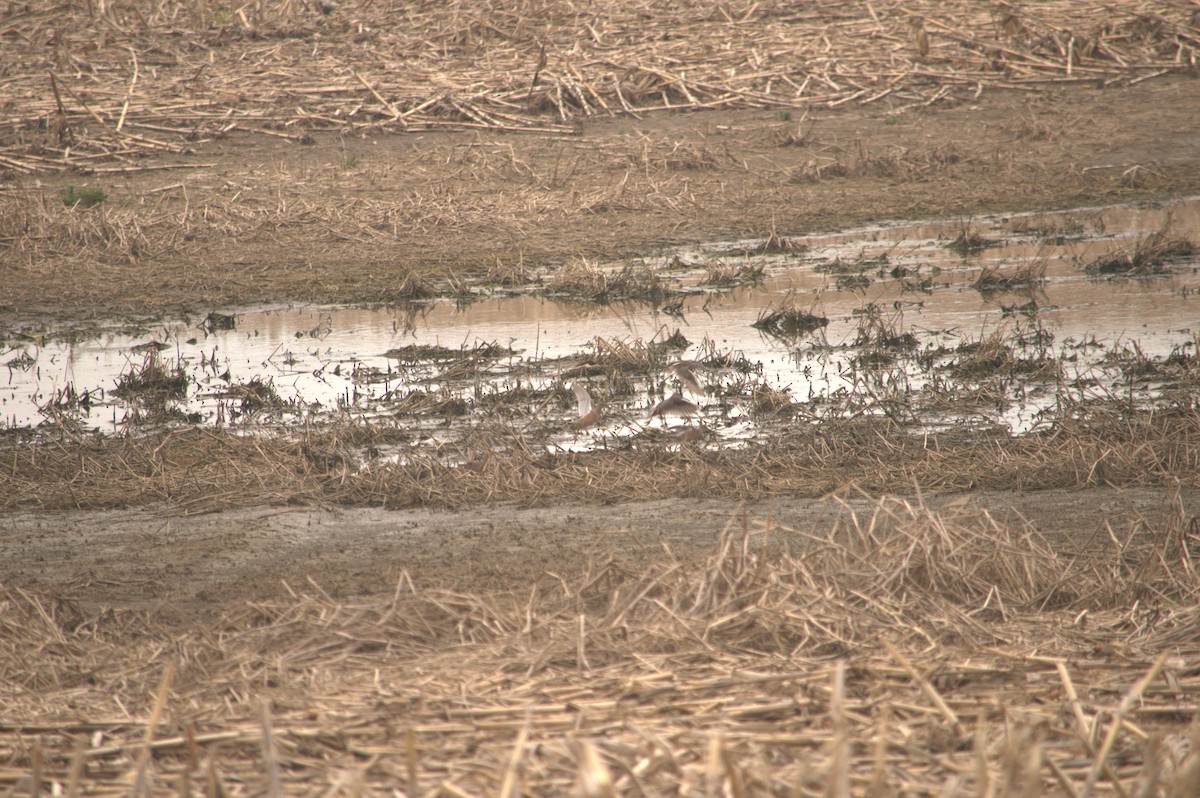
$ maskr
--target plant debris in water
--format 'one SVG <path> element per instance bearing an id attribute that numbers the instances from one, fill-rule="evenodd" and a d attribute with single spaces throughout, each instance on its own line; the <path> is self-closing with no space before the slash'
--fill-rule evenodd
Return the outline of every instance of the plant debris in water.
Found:
<path id="1" fill-rule="evenodd" d="M 767 308 L 762 311 L 752 326 L 760 331 L 779 338 L 787 339 L 800 337 L 825 327 L 829 324 L 828 318 L 796 307 L 789 298 L 778 308 Z"/>
<path id="2" fill-rule="evenodd" d="M 744 262 L 731 265 L 721 261 L 711 261 L 704 264 L 705 275 L 699 285 L 720 288 L 726 288 L 741 285 L 758 285 L 762 280 L 765 273 L 765 265 L 761 263 Z"/>
<path id="3" fill-rule="evenodd" d="M 869 271 L 881 270 L 891 261 L 887 252 L 882 252 L 871 256 L 861 255 L 851 260 L 847 260 L 840 256 L 821 261 L 814 266 L 814 271 L 836 275 L 859 274 Z M 901 274 L 891 274 L 892 278 L 902 276 Z"/>
<path id="4" fill-rule="evenodd" d="M 629 263 L 614 271 L 597 268 L 582 259 L 563 266 L 549 278 L 547 288 L 549 294 L 588 301 L 605 303 L 622 300 L 644 301 L 657 304 L 664 301 L 668 292 L 663 282 L 652 269 L 645 265 Z"/>
<path id="5" fill-rule="evenodd" d="M 789 389 L 762 384 L 757 384 L 751 392 L 750 411 L 753 415 L 761 417 L 780 417 L 790 414 L 795 411 L 795 406 L 792 401 Z"/>
<path id="6" fill-rule="evenodd" d="M 514 355 L 513 350 L 494 342 L 480 342 L 473 346 L 454 349 L 438 345 L 413 344 L 391 349 L 382 355 L 387 358 L 398 361 L 400 365 L 414 365 L 431 362 L 493 360 Z"/>
<path id="7" fill-rule="evenodd" d="M 202 328 L 210 333 L 215 331 L 232 330 L 236 328 L 236 316 L 213 311 L 208 314 L 201 324 Z"/>
<path id="8" fill-rule="evenodd" d="M 436 296 L 437 292 L 429 283 L 416 273 L 408 272 L 395 284 L 381 296 L 381 299 L 393 301 L 412 301 L 430 299 Z"/>
<path id="9" fill-rule="evenodd" d="M 999 246 L 1001 242 L 997 240 L 988 238 L 974 231 L 971 225 L 964 225 L 956 237 L 944 247 L 964 257 L 976 254 L 988 248 Z"/>
<path id="10" fill-rule="evenodd" d="M 246 383 L 242 385 L 231 386 L 229 390 L 231 396 L 237 397 L 240 401 L 242 413 L 249 413 L 267 407 L 281 406 L 282 401 L 270 378 L 264 380 L 256 376 Z"/>
<path id="11" fill-rule="evenodd" d="M 873 280 L 869 275 L 860 273 L 861 274 L 845 274 L 837 275 L 835 281 L 835 287 L 841 291 L 859 291 L 868 288 L 872 284 Z"/>
<path id="12" fill-rule="evenodd" d="M 1004 291 L 1040 285 L 1044 283 L 1047 265 L 1044 259 L 1015 266 L 1000 264 L 985 266 L 972 286 L 982 293 Z"/>
<path id="13" fill-rule="evenodd" d="M 1147 236 L 1138 238 L 1131 248 L 1123 249 L 1092 261 L 1084 267 L 1085 273 L 1094 276 L 1143 276 L 1162 272 L 1169 261 L 1188 257 L 1196 253 L 1196 247 L 1191 241 L 1181 238 L 1170 238 L 1165 231 L 1158 231 Z"/>
<path id="14" fill-rule="evenodd" d="M 664 338 L 647 341 L 596 337 L 591 344 L 592 354 L 582 359 L 574 356 L 557 361 L 563 377 L 570 378 L 622 373 L 644 374 L 662 368 L 671 354 L 686 350 L 690 343 L 680 330 L 676 329 Z"/>
<path id="15" fill-rule="evenodd" d="M 914 349 L 920 344 L 914 333 L 902 329 L 903 319 L 902 314 L 885 315 L 882 308 L 876 303 L 869 303 L 857 313 L 858 325 L 855 338 L 851 346 L 874 352 L 893 351 L 906 351 Z"/>
<path id="16" fill-rule="evenodd" d="M 127 398 L 180 399 L 186 396 L 188 384 L 187 372 L 183 364 L 177 361 L 171 365 L 165 364 L 156 349 L 147 352 L 140 366 L 132 365 L 119 380 L 113 392 L 116 396 Z"/>
<path id="17" fill-rule="evenodd" d="M 760 243 L 753 246 L 730 250 L 726 254 L 730 256 L 755 256 L 780 254 L 789 255 L 802 254 L 809 249 L 802 241 L 780 235 L 778 232 L 773 231 Z"/>
<path id="18" fill-rule="evenodd" d="M 335 428 L 351 419 L 394 423 L 395 436 L 406 436 L 403 452 L 370 443 L 352 451 L 362 464 L 380 456 L 413 460 L 416 452 L 437 452 L 452 467 L 471 460 L 468 441 L 501 423 L 510 425 L 509 445 L 557 454 L 620 448 L 636 436 L 650 409 L 677 389 L 698 406 L 697 422 L 713 433 L 696 444 L 712 449 L 773 443 L 788 418 L 834 419 L 862 414 L 885 418 L 905 430 L 968 428 L 977 436 L 1003 430 L 1018 434 L 1052 423 L 1054 408 L 1077 406 L 1083 399 L 1067 395 L 1063 386 L 1121 394 L 1129 409 L 1165 407 L 1191 390 L 1186 370 L 1165 368 L 1154 340 L 1156 357 L 1129 354 L 1104 358 L 1111 345 L 1096 341 L 1093 349 L 1075 349 L 1070 338 L 1054 353 L 1051 331 L 1034 323 L 1003 325 L 1004 334 L 965 341 L 960 321 L 930 321 L 925 298 L 905 298 L 906 281 L 920 282 L 933 246 L 926 232 L 888 237 L 875 230 L 866 238 L 833 237 L 821 270 L 849 278 L 879 278 L 870 303 L 829 292 L 837 315 L 814 311 L 830 281 L 812 274 L 813 263 L 792 265 L 778 282 L 806 285 L 814 292 L 802 311 L 789 291 L 782 303 L 759 310 L 755 326 L 780 342 L 749 335 L 744 310 L 755 291 L 695 291 L 696 281 L 757 280 L 766 261 L 695 258 L 683 264 L 691 274 L 679 275 L 678 315 L 665 324 L 662 312 L 642 307 L 614 311 L 559 303 L 550 316 L 552 333 L 530 324 L 511 339 L 521 348 L 483 341 L 454 347 L 437 344 L 446 304 L 418 306 L 430 329 L 424 331 L 408 305 L 369 312 L 377 354 L 364 354 L 351 332 L 363 323 L 359 309 L 300 311 L 302 320 L 277 347 L 276 310 L 262 312 L 273 332 L 261 343 L 256 317 L 209 315 L 204 326 L 248 328 L 233 337 L 213 328 L 200 352 L 187 321 L 178 331 L 138 327 L 122 351 L 176 350 L 195 391 L 184 381 L 183 412 L 212 427 L 245 415 L 244 428 L 258 434 L 295 427 L 298 412 L 311 424 Z M 138 375 L 126 374 L 124 390 L 44 390 L 33 410 L 70 436 L 71 419 L 103 424 L 111 407 L 112 429 L 128 431 L 132 422 L 171 421 L 168 406 L 124 406 Z M 1057 265 L 1053 284 L 1072 279 L 1092 290 L 1110 290 L 1081 279 L 1066 252 L 1028 262 L 994 256 L 974 275 L 976 289 L 1028 292 L 1027 304 L 984 311 L 986 315 L 1037 318 L 1042 292 L 1032 295 L 1048 261 Z M 601 270 L 581 261 L 574 265 L 606 295 L 614 283 L 651 273 L 637 264 Z M 604 404 L 604 417 L 582 429 L 574 427 L 572 381 L 577 381 Z M 19 351 L 9 359 L 18 377 L 43 361 L 21 355 L 51 344 L 43 332 L 7 338 Z M 971 267 L 936 252 L 927 272 L 951 275 L 940 287 L 958 293 Z M 575 341 L 599 318 L 607 330 L 586 347 Z M 801 347 L 796 339 L 834 324 L 832 330 Z M 513 307 L 543 309 L 555 303 L 517 299 Z M 719 308 L 715 328 L 695 315 Z M 235 348 L 244 341 L 255 354 L 243 360 Z M 746 335 L 741 345 L 715 347 L 710 335 L 726 344 Z M 680 364 L 693 364 L 695 378 L 676 372 Z M 694 331 L 704 336 L 696 348 L 688 341 Z M 732 318 L 743 328 L 740 334 L 724 325 Z M 905 324 L 911 308 L 919 323 Z M 724 252 L 718 244 L 700 252 Z"/>

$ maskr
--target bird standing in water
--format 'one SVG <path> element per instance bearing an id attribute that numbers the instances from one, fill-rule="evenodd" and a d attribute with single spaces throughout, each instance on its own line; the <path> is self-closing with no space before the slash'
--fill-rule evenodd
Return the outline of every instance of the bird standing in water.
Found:
<path id="1" fill-rule="evenodd" d="M 590 394 L 585 387 L 577 383 L 572 383 L 570 387 L 576 399 L 578 415 L 572 426 L 577 429 L 583 429 L 596 423 L 600 417 L 600 407 L 594 403 Z"/>
<path id="2" fill-rule="evenodd" d="M 696 376 L 696 369 L 703 367 L 698 361 L 679 361 L 667 365 L 667 371 L 677 378 L 682 388 L 697 396 L 703 396 L 706 392 Z"/>

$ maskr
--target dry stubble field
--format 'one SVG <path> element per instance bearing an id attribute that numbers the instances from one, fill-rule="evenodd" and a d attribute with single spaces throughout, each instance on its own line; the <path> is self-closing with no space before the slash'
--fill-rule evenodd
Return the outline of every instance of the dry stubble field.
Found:
<path id="1" fill-rule="evenodd" d="M 404 795 L 1197 795 L 1198 577 L 1194 571 L 1198 369 L 1194 357 L 1170 365 L 1180 393 L 1169 407 L 1079 406 L 1048 433 L 1010 441 L 949 434 L 917 440 L 885 421 L 830 422 L 765 451 L 598 453 L 545 462 L 514 447 L 465 469 L 419 466 L 355 475 L 334 455 L 360 429 L 315 431 L 301 440 L 176 430 L 96 440 L 68 427 L 4 435 L 0 495 L 4 513 L 0 783 L 13 794 Z M 826 229 L 874 221 L 1168 198 L 1200 189 L 1195 4 L 760 3 L 424 5 L 350 0 L 326 16 L 307 3 L 95 2 L 9 5 L 1 25 L 0 335 L 266 301 L 391 301 L 525 279 L 570 257 L 636 255 L 671 243 Z M 107 196 L 93 209 L 62 201 L 92 188 Z"/>

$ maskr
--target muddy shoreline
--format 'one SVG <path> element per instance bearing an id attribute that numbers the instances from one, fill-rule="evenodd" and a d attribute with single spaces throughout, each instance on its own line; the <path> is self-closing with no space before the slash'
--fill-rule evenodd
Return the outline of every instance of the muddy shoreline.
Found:
<path id="1" fill-rule="evenodd" d="M 557 137 L 522 134 L 451 133 L 316 135 L 310 145 L 236 135 L 199 146 L 180 162 L 186 169 L 136 171 L 101 177 L 53 173 L 9 182 L 4 197 L 37 245 L 8 252 L 6 296 L 0 300 L 0 326 L 10 329 L 40 320 L 77 321 L 116 315 L 142 318 L 269 302 L 399 302 L 425 292 L 453 293 L 456 278 L 501 283 L 514 273 L 582 257 L 613 260 L 687 243 L 827 231 L 891 220 L 930 218 L 963 219 L 986 212 L 1047 210 L 1200 193 L 1200 157 L 1191 110 L 1200 104 L 1200 80 L 1169 78 L 1126 88 L 1071 87 L 1036 93 L 990 92 L 975 102 L 892 116 L 884 110 L 826 110 L 789 120 L 767 111 L 707 111 L 587 120 L 578 135 Z M 56 200 L 62 191 L 101 188 L 109 199 L 95 208 L 71 210 Z M 694 162 L 672 159 L 680 151 L 720 154 Z M 803 129 L 798 145 L 787 137 Z"/>

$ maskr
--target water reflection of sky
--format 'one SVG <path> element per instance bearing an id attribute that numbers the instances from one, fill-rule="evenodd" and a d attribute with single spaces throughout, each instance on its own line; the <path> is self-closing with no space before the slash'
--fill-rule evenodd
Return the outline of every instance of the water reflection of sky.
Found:
<path id="1" fill-rule="evenodd" d="M 198 414 L 202 423 L 214 423 L 229 386 L 268 379 L 281 398 L 302 409 L 366 411 L 385 390 L 426 387 L 430 370 L 400 370 L 383 353 L 413 343 L 457 348 L 491 341 L 516 351 L 498 365 L 494 385 L 474 385 L 470 395 L 512 387 L 512 366 L 586 353 L 596 336 L 627 341 L 658 339 L 678 329 L 692 342 L 687 358 L 706 340 L 721 351 L 735 351 L 762 367 L 762 380 L 789 389 L 796 400 L 826 394 L 846 386 L 846 345 L 855 338 L 859 323 L 855 312 L 874 302 L 927 345 L 977 339 L 1012 321 L 1001 311 L 1034 300 L 1041 309 L 1038 318 L 1060 344 L 1094 338 L 1107 342 L 1136 342 L 1145 353 L 1160 356 L 1190 339 L 1197 328 L 1197 258 L 1173 265 L 1166 274 L 1148 279 L 1101 280 L 1085 277 L 1081 266 L 1168 224 L 1172 233 L 1200 243 L 1200 201 L 1194 199 L 1165 205 L 1076 210 L 1061 213 L 989 217 L 969 221 L 974 232 L 1003 243 L 966 259 L 944 248 L 964 227 L 961 221 L 894 224 L 830 234 L 792 237 L 808 248 L 800 255 L 761 257 L 767 276 L 759 285 L 714 294 L 697 291 L 683 297 L 682 319 L 639 305 L 596 306 L 520 294 L 482 300 L 461 308 L 444 301 L 413 308 L 280 307 L 232 310 L 237 322 L 234 330 L 204 330 L 200 318 L 163 323 L 135 331 L 114 331 L 68 343 L 58 337 L 7 340 L 0 355 L 0 425 L 34 427 L 45 419 L 40 408 L 69 386 L 95 397 L 85 426 L 107 432 L 118 428 L 131 409 L 111 394 L 121 375 L 146 357 L 133 347 L 158 341 L 164 362 L 185 364 L 191 381 L 184 410 Z M 833 349 L 819 358 L 810 345 L 793 346 L 765 336 L 751 327 L 765 308 L 778 306 L 786 299 L 830 319 L 821 339 Z M 982 266 L 1045 263 L 1047 283 L 1033 291 L 985 296 L 971 287 Z M 886 254 L 886 265 L 867 270 L 871 285 L 844 291 L 824 265 L 835 258 L 846 264 Z M 723 243 L 648 259 L 650 265 L 663 268 L 677 254 L 692 263 L 746 261 L 748 256 L 728 254 L 737 244 Z M 929 291 L 906 291 L 887 273 L 900 266 L 931 282 Z M 369 384 L 354 378 L 356 367 L 394 372 L 390 379 Z M 1031 410 L 1011 411 L 1005 420 L 1019 428 L 1029 427 Z M 670 276 L 693 288 L 703 274 L 671 271 Z M 1063 240 L 1047 244 L 1046 230 L 1062 232 Z"/>

